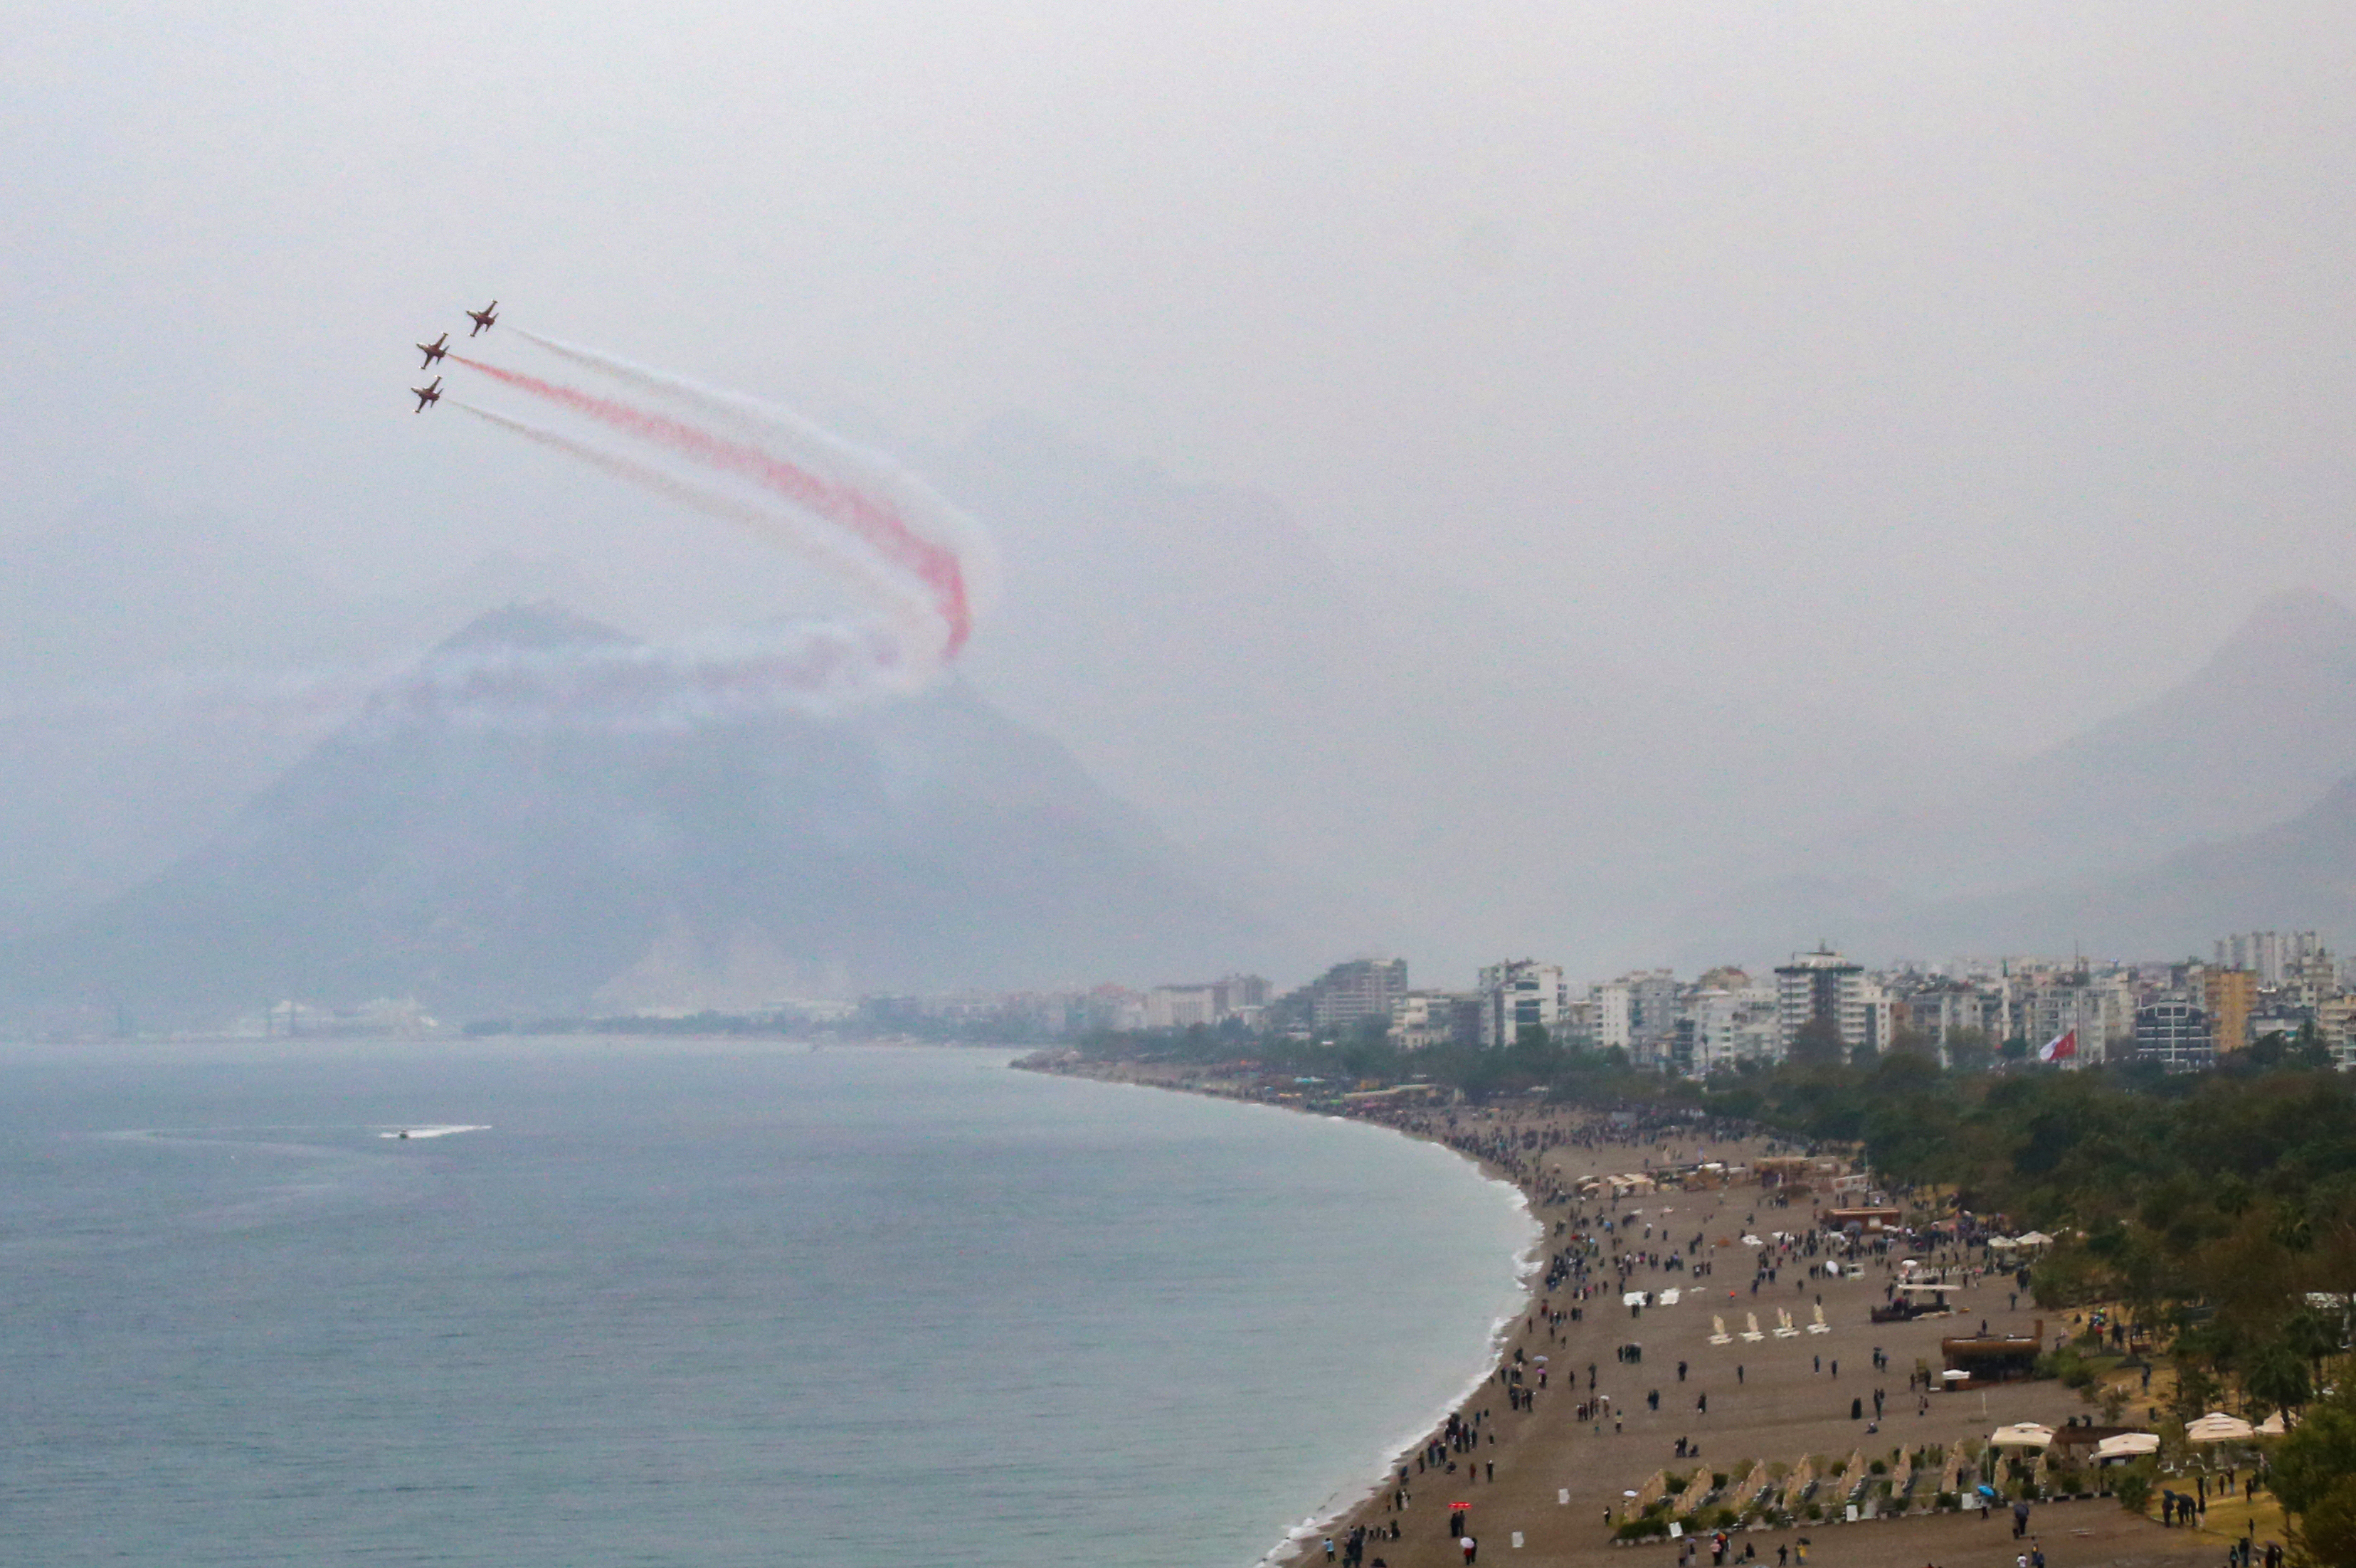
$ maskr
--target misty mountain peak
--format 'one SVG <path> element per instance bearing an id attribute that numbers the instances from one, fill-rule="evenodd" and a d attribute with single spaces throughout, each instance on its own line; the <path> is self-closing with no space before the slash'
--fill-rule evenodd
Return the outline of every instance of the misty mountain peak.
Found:
<path id="1" fill-rule="evenodd" d="M 2215 665 L 2268 669 L 2287 662 L 2356 663 L 2356 610 L 2323 592 L 2308 590 L 2276 593 L 2258 604 L 2215 655 Z"/>
<path id="2" fill-rule="evenodd" d="M 483 613 L 440 643 L 429 656 L 429 659 L 455 654 L 473 654 L 500 649 L 541 651 L 570 647 L 608 647 L 631 645 L 636 639 L 552 601 L 511 603 Z"/>

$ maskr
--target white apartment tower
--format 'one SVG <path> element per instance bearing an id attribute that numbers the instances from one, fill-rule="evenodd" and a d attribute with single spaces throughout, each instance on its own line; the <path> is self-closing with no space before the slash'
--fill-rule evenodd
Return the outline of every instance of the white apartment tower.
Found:
<path id="1" fill-rule="evenodd" d="M 1484 1049 L 1515 1043 L 1523 1026 L 1536 1025 L 1546 1029 L 1551 1037 L 1560 1033 L 1565 1002 L 1563 975 L 1561 967 L 1522 959 L 1487 966 L 1480 972 L 1481 1043 Z"/>
<path id="2" fill-rule="evenodd" d="M 1775 968 L 1781 1055 L 1787 1055 L 1799 1030 L 1814 1019 L 1826 1019 L 1836 1026 L 1845 1054 L 1873 1043 L 1862 967 L 1826 947 L 1811 952 L 1794 955 L 1791 963 Z"/>

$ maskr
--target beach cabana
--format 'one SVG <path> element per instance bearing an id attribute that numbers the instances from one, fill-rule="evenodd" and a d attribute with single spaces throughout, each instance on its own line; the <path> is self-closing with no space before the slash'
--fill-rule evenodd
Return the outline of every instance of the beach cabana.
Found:
<path id="1" fill-rule="evenodd" d="M 2186 1431 L 2187 1441 L 2196 1444 L 2208 1444 L 2252 1440 L 2256 1431 L 2249 1423 L 2223 1413 L 2212 1412 L 2190 1424 Z"/>
<path id="2" fill-rule="evenodd" d="M 2052 1428 L 2037 1424 L 2025 1422 L 1996 1429 L 1987 1439 L 1988 1446 L 1997 1448 L 2043 1449 L 2051 1445 L 2055 1435 Z"/>

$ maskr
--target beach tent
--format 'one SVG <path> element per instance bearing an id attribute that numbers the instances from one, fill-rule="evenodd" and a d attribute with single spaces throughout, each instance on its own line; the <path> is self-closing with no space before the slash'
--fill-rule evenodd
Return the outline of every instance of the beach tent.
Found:
<path id="1" fill-rule="evenodd" d="M 2045 1448 L 2052 1443 L 2055 1435 L 2053 1429 L 2038 1424 L 2025 1422 L 1997 1429 L 1987 1439 L 1988 1446 L 1999 1448 Z"/>
<path id="2" fill-rule="evenodd" d="M 2118 1434 L 2102 1440 L 2094 1452 L 2097 1464 L 2116 1460 L 2123 1461 L 2140 1456 L 2158 1453 L 2160 1444 L 2157 1434 L 2144 1432 L 2131 1432 Z"/>
<path id="3" fill-rule="evenodd" d="M 2223 1413 L 2212 1412 L 2190 1424 L 2185 1434 L 2189 1442 L 2201 1444 L 2250 1440 L 2255 1435 L 2254 1429 L 2249 1423 Z"/>

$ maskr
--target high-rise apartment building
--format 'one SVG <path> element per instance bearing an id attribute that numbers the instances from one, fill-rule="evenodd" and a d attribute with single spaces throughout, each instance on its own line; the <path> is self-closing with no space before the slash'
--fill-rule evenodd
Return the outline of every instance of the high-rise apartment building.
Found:
<path id="1" fill-rule="evenodd" d="M 2219 969 L 2253 971 L 2260 986 L 2271 987 L 2284 984 L 2287 969 L 2302 961 L 2320 955 L 2324 951 L 2318 933 L 2312 931 L 2286 933 L 2259 932 L 2233 935 L 2215 942 L 2215 964 Z"/>
<path id="2" fill-rule="evenodd" d="M 2034 1051 L 2066 1034 L 2076 1034 L 2076 1052 L 2062 1063 L 2073 1068 L 2096 1064 L 2107 1060 L 2113 1048 L 2125 1051 L 2136 1030 L 2136 1010 L 2131 977 L 2124 972 L 2105 973 L 2072 970 L 2032 976 L 2018 987 L 2014 1000 L 2015 1027 Z"/>
<path id="3" fill-rule="evenodd" d="M 1862 967 L 1828 949 L 1794 955 L 1791 962 L 1775 969 L 1781 1053 L 1788 1056 L 1794 1037 L 1812 1020 L 1827 1020 L 1837 1029 L 1844 1053 L 1853 1053 L 1869 1043 L 1869 1027 Z"/>
<path id="4" fill-rule="evenodd" d="M 2193 1001 L 2180 997 L 2159 997 L 2136 1011 L 2135 1054 L 2138 1061 L 2159 1063 L 2171 1072 L 2204 1070 L 2213 1062 L 2213 1046 L 2208 1014 Z"/>
<path id="5" fill-rule="evenodd" d="M 2243 1050 L 2248 1043 L 2248 1022 L 2256 1006 L 2259 975 L 2245 967 L 2210 968 L 2201 975 L 2202 1005 L 2210 1019 L 2214 1050 L 2221 1054 Z"/>
<path id="6" fill-rule="evenodd" d="M 1333 965 L 1310 987 L 1311 1023 L 1318 1029 L 1347 1029 L 1368 1019 L 1380 1019 L 1387 1028 L 1397 1002 L 1408 993 L 1408 972 L 1405 959 L 1353 961 Z"/>
<path id="7" fill-rule="evenodd" d="M 1558 966 L 1525 959 L 1486 966 L 1480 973 L 1478 988 L 1482 1005 L 1481 1043 L 1485 1049 L 1513 1044 L 1524 1027 L 1541 1026 L 1551 1035 L 1560 1032 L 1564 1000 L 1563 970 Z"/>

